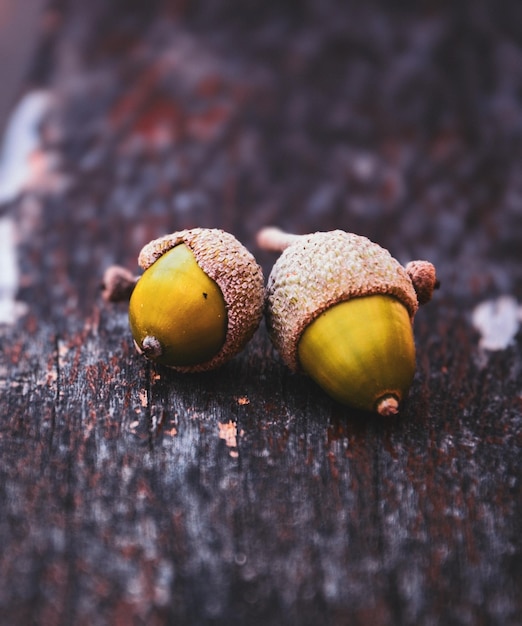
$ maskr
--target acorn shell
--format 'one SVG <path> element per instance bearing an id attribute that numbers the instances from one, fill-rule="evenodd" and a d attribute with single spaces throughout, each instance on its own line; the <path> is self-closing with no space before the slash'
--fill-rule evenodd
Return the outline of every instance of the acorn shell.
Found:
<path id="1" fill-rule="evenodd" d="M 305 328 L 324 311 L 333 305 L 356 297 L 381 294 L 393 296 L 403 304 L 412 320 L 418 308 L 417 296 L 408 273 L 385 249 L 365 237 L 339 230 L 327 232 L 319 232 L 298 237 L 281 255 L 272 269 L 267 286 L 267 325 L 273 342 L 285 363 L 294 371 L 301 371 L 297 350 L 299 340 Z"/>
<path id="2" fill-rule="evenodd" d="M 156 239 L 144 246 L 139 255 L 138 262 L 141 268 L 145 270 L 166 252 L 183 242 L 192 252 L 199 266 L 220 287 L 226 307 L 228 322 L 225 341 L 218 353 L 203 363 L 186 366 L 171 366 L 178 371 L 185 372 L 204 371 L 217 368 L 241 351 L 253 335 L 258 327 L 263 314 L 264 302 L 264 280 L 262 270 L 251 253 L 231 234 L 219 229 L 194 228 L 175 232 Z"/>
<path id="3" fill-rule="evenodd" d="M 148 268 L 137 282 L 129 301 L 129 324 L 137 349 L 154 362 L 173 367 L 196 365 L 209 360 L 218 353 L 225 342 L 228 321 L 225 302 L 219 286 L 202 270 L 190 249 L 183 243 L 165 252 Z"/>
<path id="4" fill-rule="evenodd" d="M 412 383 L 415 371 L 415 348 L 412 325 L 407 310 L 396 298 L 385 295 L 371 295 L 355 298 L 333 305 L 312 321 L 304 330 L 298 345 L 299 361 L 305 372 L 330 395 L 338 401 L 366 411 L 375 411 L 383 415 L 390 415 L 398 412 L 399 405 L 406 396 Z"/>

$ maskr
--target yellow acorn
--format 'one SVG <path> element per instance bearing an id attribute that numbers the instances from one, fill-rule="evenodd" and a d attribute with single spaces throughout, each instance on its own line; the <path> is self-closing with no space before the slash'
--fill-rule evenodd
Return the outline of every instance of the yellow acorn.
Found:
<path id="1" fill-rule="evenodd" d="M 264 302 L 264 281 L 262 271 L 252 255 L 233 235 L 217 229 L 197 228 L 175 232 L 150 242 L 140 252 L 138 261 L 144 272 L 137 280 L 120 269 L 110 268 L 106 273 L 104 298 L 108 300 L 121 299 L 121 293 L 130 294 L 129 309 L 129 323 L 137 350 L 151 360 L 184 372 L 204 371 L 218 367 L 238 353 L 254 334 L 262 317 Z"/>
<path id="2" fill-rule="evenodd" d="M 258 243 L 263 248 L 282 252 L 268 279 L 266 317 L 271 338 L 282 359 L 292 370 L 305 372 L 336 400 L 356 408 L 385 415 L 396 414 L 411 385 L 415 370 L 415 349 L 412 325 L 418 305 L 428 301 L 437 283 L 434 266 L 427 261 L 415 261 L 403 267 L 386 250 L 364 237 L 338 230 L 307 235 L 289 235 L 275 228 L 267 228 L 259 233 Z"/>

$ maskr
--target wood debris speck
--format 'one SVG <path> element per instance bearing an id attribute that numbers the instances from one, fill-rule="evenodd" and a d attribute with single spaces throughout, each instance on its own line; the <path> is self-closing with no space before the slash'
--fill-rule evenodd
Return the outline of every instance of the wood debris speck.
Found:
<path id="1" fill-rule="evenodd" d="M 225 423 L 218 422 L 219 438 L 225 441 L 225 444 L 229 449 L 230 447 L 229 454 L 232 458 L 236 458 L 240 455 L 237 449 L 237 437 L 238 439 L 237 424 L 231 420 Z M 243 436 L 244 432 L 245 431 L 241 430 L 238 436 Z"/>

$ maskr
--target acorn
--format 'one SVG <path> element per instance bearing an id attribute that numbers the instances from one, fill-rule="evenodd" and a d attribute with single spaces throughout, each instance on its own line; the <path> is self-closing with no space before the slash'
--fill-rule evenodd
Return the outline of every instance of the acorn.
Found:
<path id="1" fill-rule="evenodd" d="M 412 383 L 415 371 L 415 348 L 413 332 L 413 320 L 419 305 L 428 301 L 438 284 L 434 266 L 426 261 L 415 261 L 403 267 L 383 248 L 364 237 L 339 230 L 302 235 L 289 235 L 275 228 L 266 228 L 258 234 L 260 248 L 282 252 L 269 277 L 267 287 L 266 322 L 273 344 L 291 370 L 306 373 L 337 401 L 355 408 L 387 416 L 396 414 Z"/>
<path id="2" fill-rule="evenodd" d="M 264 280 L 262 271 L 252 255 L 234 236 L 219 229 L 194 228 L 168 234 L 145 245 L 139 255 L 138 262 L 144 272 L 137 280 L 118 269 L 110 268 L 106 271 L 104 298 L 108 300 L 119 299 L 112 296 L 115 291 L 129 294 L 129 322 L 136 349 L 148 359 L 182 372 L 206 371 L 220 366 L 238 353 L 253 336 L 262 318 L 264 303 Z"/>

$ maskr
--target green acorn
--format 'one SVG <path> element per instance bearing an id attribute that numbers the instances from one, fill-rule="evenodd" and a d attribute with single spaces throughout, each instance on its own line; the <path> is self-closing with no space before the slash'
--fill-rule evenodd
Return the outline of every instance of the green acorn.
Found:
<path id="1" fill-rule="evenodd" d="M 252 337 L 262 318 L 264 302 L 264 280 L 262 271 L 252 255 L 233 235 L 217 229 L 196 228 L 176 232 L 150 242 L 140 252 L 138 261 L 144 272 L 138 280 L 120 268 L 108 268 L 105 279 L 105 300 L 116 300 L 129 295 L 129 323 L 137 350 L 149 359 L 182 372 L 194 372 L 215 369 L 237 354 Z"/>
<path id="2" fill-rule="evenodd" d="M 385 415 L 396 414 L 411 385 L 415 371 L 415 350 L 412 323 L 419 304 L 429 300 L 437 283 L 434 266 L 427 261 L 415 261 L 403 268 L 386 250 L 364 237 L 338 230 L 300 236 L 287 234 L 271 227 L 260 232 L 258 242 L 262 248 L 283 251 L 273 268 L 268 280 L 266 319 L 271 338 L 282 359 L 292 370 L 305 372 L 336 400 L 356 408 Z"/>

